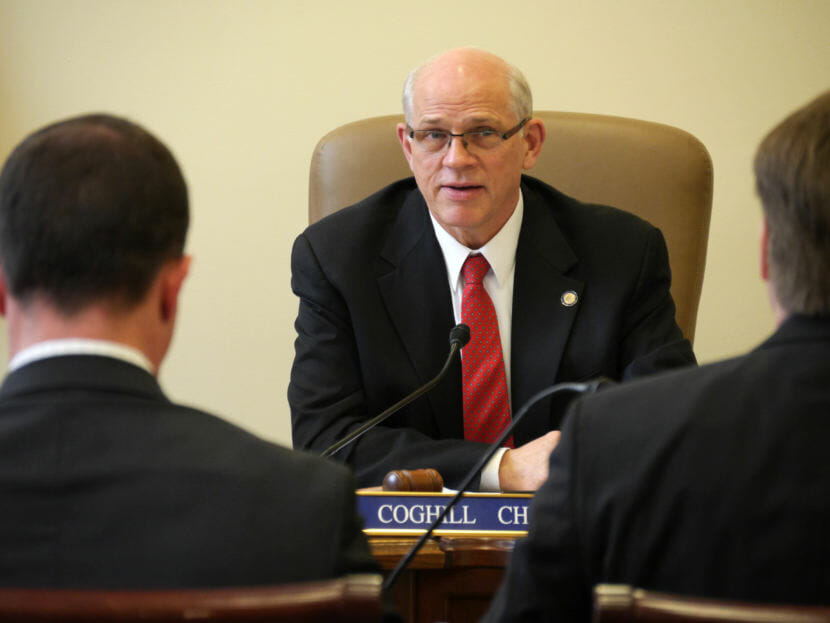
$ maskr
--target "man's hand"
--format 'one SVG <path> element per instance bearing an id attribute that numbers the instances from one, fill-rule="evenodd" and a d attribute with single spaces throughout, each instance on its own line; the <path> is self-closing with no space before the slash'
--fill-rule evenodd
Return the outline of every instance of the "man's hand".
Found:
<path id="1" fill-rule="evenodd" d="M 506 451 L 503 456 L 499 468 L 499 484 L 502 491 L 536 491 L 548 477 L 548 469 L 549 455 L 558 443 L 561 435 L 560 431 L 551 431 L 543 436 L 533 440 L 520 447 Z"/>

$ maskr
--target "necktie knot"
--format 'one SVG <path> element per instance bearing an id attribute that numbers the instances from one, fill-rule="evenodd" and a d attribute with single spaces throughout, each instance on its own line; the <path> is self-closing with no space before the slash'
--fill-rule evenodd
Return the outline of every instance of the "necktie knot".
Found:
<path id="1" fill-rule="evenodd" d="M 489 263 L 483 255 L 478 254 L 476 255 L 471 255 L 466 259 L 462 270 L 466 285 L 473 284 L 481 284 L 490 267 Z"/>

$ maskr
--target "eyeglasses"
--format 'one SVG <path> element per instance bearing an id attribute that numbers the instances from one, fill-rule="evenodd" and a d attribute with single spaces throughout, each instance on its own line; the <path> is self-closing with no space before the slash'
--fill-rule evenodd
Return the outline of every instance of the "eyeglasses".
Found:
<path id="1" fill-rule="evenodd" d="M 448 147 L 452 139 L 456 137 L 461 139 L 462 144 L 466 149 L 487 150 L 493 149 L 520 131 L 531 118 L 525 118 L 518 125 L 503 133 L 490 129 L 482 129 L 459 133 L 454 133 L 443 130 L 415 130 L 407 125 L 409 137 L 420 150 L 429 153 L 437 153 Z"/>

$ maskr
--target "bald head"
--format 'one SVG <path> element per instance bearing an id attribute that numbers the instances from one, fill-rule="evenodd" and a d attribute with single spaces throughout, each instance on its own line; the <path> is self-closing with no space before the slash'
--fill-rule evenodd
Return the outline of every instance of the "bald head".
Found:
<path id="1" fill-rule="evenodd" d="M 518 120 L 532 115 L 532 97 L 530 88 L 525 78 L 519 69 L 493 54 L 476 48 L 456 48 L 432 57 L 411 71 L 406 80 L 402 96 L 402 102 L 405 118 L 409 124 L 412 120 L 414 93 L 421 80 L 429 80 L 433 84 L 440 83 L 442 76 L 464 77 L 484 83 L 499 81 L 506 83 L 510 107 Z"/>
<path id="2" fill-rule="evenodd" d="M 471 249 L 481 248 L 498 232 L 514 212 L 519 198 L 522 172 L 534 165 L 544 140 L 545 130 L 541 120 L 532 118 L 530 91 L 521 73 L 497 56 L 481 50 L 462 48 L 448 51 L 429 60 L 411 73 L 406 84 L 403 100 L 407 121 L 397 125 L 398 137 L 421 194 L 437 223 L 459 242 Z M 454 136 L 433 150 L 416 138 L 422 135 Z M 472 137 L 484 133 L 491 139 L 485 146 Z"/>

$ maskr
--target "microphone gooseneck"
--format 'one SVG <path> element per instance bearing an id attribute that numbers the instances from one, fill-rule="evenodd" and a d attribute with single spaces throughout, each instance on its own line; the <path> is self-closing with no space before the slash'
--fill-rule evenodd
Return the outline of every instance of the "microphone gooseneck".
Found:
<path id="1" fill-rule="evenodd" d="M 601 387 L 614 384 L 611 380 L 604 377 L 600 377 L 594 380 L 586 382 L 580 382 L 562 383 L 551 386 L 536 393 L 523 405 L 507 427 L 502 432 L 498 439 L 493 443 L 465 477 L 456 493 L 406 555 L 398 563 L 386 578 L 383 584 L 383 591 L 389 590 L 400 574 L 408 565 L 436 528 L 460 499 L 478 473 L 484 468 L 487 463 L 510 435 L 532 406 L 544 398 L 557 393 L 568 391 L 579 393 L 593 393 Z"/>
<path id="2" fill-rule="evenodd" d="M 353 442 L 369 430 L 380 424 L 389 417 L 437 385 L 447 373 L 453 358 L 470 340 L 470 331 L 468 326 L 464 324 L 459 324 L 454 326 L 450 332 L 450 351 L 440 372 L 431 380 L 375 417 L 367 421 L 359 427 L 326 449 L 320 456 L 329 457 L 347 445 Z"/>

